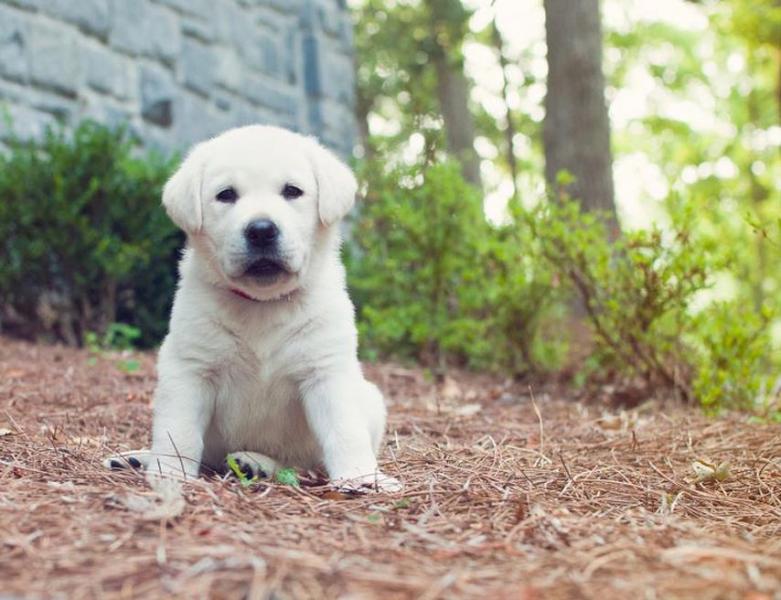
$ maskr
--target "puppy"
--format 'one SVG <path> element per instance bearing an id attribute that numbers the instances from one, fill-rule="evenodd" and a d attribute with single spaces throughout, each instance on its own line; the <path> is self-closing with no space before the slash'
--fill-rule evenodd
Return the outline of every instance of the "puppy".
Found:
<path id="1" fill-rule="evenodd" d="M 340 258 L 339 223 L 353 205 L 358 184 L 348 167 L 314 140 L 280 128 L 256 125 L 233 129 L 195 146 L 163 189 L 163 203 L 171 219 L 187 233 L 188 243 L 180 264 L 180 278 L 170 321 L 170 331 L 159 351 L 151 450 L 128 453 L 106 460 L 107 467 L 146 466 L 152 483 L 168 477 L 193 478 L 204 465 L 218 470 L 230 454 L 249 475 L 271 475 L 278 467 L 323 468 L 339 488 L 399 490 L 400 482 L 378 471 L 377 458 L 385 426 L 385 405 L 379 389 L 365 380 L 358 359 L 354 310 L 345 288 L 345 273 Z"/>

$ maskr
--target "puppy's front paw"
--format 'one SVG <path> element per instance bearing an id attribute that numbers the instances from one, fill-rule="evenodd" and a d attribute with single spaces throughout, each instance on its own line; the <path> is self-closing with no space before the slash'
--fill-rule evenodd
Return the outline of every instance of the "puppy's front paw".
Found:
<path id="1" fill-rule="evenodd" d="M 396 479 L 385 474 L 380 471 L 376 471 L 375 473 L 356 477 L 335 479 L 332 483 L 337 490 L 349 494 L 355 494 L 375 492 L 388 493 L 399 493 L 403 488 L 401 482 Z"/>
<path id="2" fill-rule="evenodd" d="M 225 461 L 229 470 L 235 473 L 236 469 L 242 473 L 246 479 L 250 480 L 255 478 L 262 479 L 271 478 L 279 469 L 279 464 L 268 456 L 254 452 L 243 451 L 228 454 Z"/>
<path id="3" fill-rule="evenodd" d="M 104 467 L 111 470 L 117 470 L 134 469 L 138 470 L 142 469 L 147 470 L 151 457 L 149 450 L 137 450 L 121 453 L 107 458 L 102 461 Z"/>

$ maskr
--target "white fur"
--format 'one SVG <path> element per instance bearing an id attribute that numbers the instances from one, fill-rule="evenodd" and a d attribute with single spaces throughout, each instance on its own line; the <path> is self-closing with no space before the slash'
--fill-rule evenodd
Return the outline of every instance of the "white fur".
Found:
<path id="1" fill-rule="evenodd" d="M 170 331 L 159 352 L 151 455 L 142 457 L 152 481 L 171 475 L 195 477 L 201 464 L 219 468 L 228 453 L 245 451 L 266 455 L 280 465 L 307 468 L 324 467 L 332 481 L 351 487 L 378 482 L 385 489 L 398 489 L 398 482 L 378 472 L 376 459 L 385 426 L 385 406 L 379 389 L 364 379 L 357 357 L 357 339 L 353 307 L 345 288 L 345 273 L 339 257 L 340 238 L 338 223 L 353 204 L 357 186 L 351 170 L 313 140 L 275 127 L 253 126 L 234 129 L 196 146 L 164 188 L 163 202 L 171 218 L 188 233 L 188 245 L 180 265 L 180 280 L 170 321 Z M 280 228 L 280 255 L 291 272 L 269 283 L 245 275 L 245 227 L 252 219 L 271 219 Z M 235 204 L 215 201 L 217 192 L 233 185 L 241 196 Z M 288 201 L 279 192 L 287 182 L 305 191 L 302 197 Z M 230 290 L 239 290 L 253 299 L 245 298 Z"/>

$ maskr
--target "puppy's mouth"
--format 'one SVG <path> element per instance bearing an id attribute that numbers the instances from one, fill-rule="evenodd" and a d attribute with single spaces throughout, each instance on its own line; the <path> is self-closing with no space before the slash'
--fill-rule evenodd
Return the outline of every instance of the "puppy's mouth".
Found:
<path id="1" fill-rule="evenodd" d="M 268 280 L 275 279 L 281 276 L 290 273 L 283 263 L 277 260 L 268 258 L 260 258 L 249 263 L 244 272 L 244 276 L 250 277 L 263 280 Z"/>

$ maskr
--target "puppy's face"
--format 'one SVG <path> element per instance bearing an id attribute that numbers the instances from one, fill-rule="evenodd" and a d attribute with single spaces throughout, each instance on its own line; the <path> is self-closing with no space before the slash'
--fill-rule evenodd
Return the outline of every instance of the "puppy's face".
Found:
<path id="1" fill-rule="evenodd" d="M 263 300 L 273 299 L 294 291 L 304 282 L 313 252 L 318 251 L 318 238 L 328 228 L 340 220 L 352 206 L 356 190 L 355 179 L 347 167 L 313 140 L 279 128 L 260 126 L 251 126 L 232 130 L 195 147 L 165 187 L 163 201 L 171 218 L 186 231 L 196 252 L 204 255 L 210 267 L 218 273 L 226 286 L 242 290 L 255 298 Z"/>

